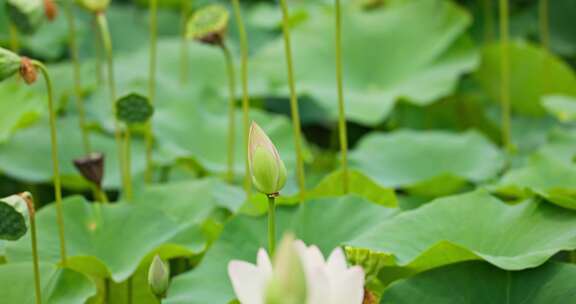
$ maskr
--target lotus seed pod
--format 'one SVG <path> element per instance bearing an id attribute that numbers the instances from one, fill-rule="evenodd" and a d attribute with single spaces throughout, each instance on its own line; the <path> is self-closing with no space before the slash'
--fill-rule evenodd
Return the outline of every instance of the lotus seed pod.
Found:
<path id="1" fill-rule="evenodd" d="M 42 22 L 44 17 L 44 6 L 41 0 L 6 0 L 6 10 L 11 21 L 18 30 L 19 31 L 25 34 L 32 34 L 38 29 Z"/>
<path id="2" fill-rule="evenodd" d="M 77 3 L 84 8 L 94 13 L 100 13 L 105 11 L 108 7 L 110 3 L 110 0 L 77 0 Z"/>
<path id="3" fill-rule="evenodd" d="M 133 93 L 120 98 L 116 103 L 116 113 L 118 120 L 122 121 L 129 124 L 145 123 L 153 114 L 154 110 L 151 104 L 147 98 L 143 96 L 138 94 Z"/>
<path id="4" fill-rule="evenodd" d="M 45 15 L 49 21 L 53 21 L 56 17 L 58 12 L 57 9 L 57 7 L 53 0 L 44 0 L 44 9 Z"/>
<path id="5" fill-rule="evenodd" d="M 26 57 L 21 57 L 21 62 L 19 70 L 20 76 L 24 79 L 27 84 L 33 84 L 37 79 L 37 70 L 36 68 L 30 59 Z"/>
<path id="6" fill-rule="evenodd" d="M 306 279 L 303 265 L 295 246 L 294 236 L 290 235 L 286 235 L 283 239 L 278 249 L 274 262 L 274 268 L 272 277 L 268 285 L 266 293 L 266 304 L 299 304 L 306 303 L 307 296 Z"/>
<path id="7" fill-rule="evenodd" d="M 218 5 L 210 5 L 197 11 L 189 20 L 186 27 L 186 35 L 189 39 L 193 39 L 211 45 L 222 45 L 228 25 L 229 19 L 229 12 L 224 6 Z"/>
<path id="8" fill-rule="evenodd" d="M 102 181 L 104 173 L 104 155 L 101 153 L 90 153 L 89 155 L 74 160 L 74 164 L 75 166 L 85 179 L 95 184 L 98 188 L 102 188 Z"/>
<path id="9" fill-rule="evenodd" d="M 150 287 L 152 292 L 159 298 L 165 297 L 166 292 L 169 286 L 169 268 L 167 264 L 157 255 L 153 259 L 148 272 L 148 283 Z"/>
<path id="10" fill-rule="evenodd" d="M 21 59 L 19 55 L 3 48 L 0 48 L 0 82 L 12 76 L 18 72 L 20 68 L 21 63 Z"/>
<path id="11" fill-rule="evenodd" d="M 33 212 L 33 206 L 30 207 L 25 197 L 31 197 L 29 193 L 26 192 L 20 195 L 13 195 L 0 199 L 0 240 L 8 240 L 12 241 L 17 240 L 23 236 L 28 229 L 29 218 L 30 212 Z"/>
<path id="12" fill-rule="evenodd" d="M 257 124 L 253 122 L 250 127 L 248 151 L 250 173 L 252 177 L 253 183 L 257 190 L 269 196 L 277 195 L 284 186 L 286 182 L 287 173 L 286 168 L 276 148 L 272 142 L 262 129 Z"/>

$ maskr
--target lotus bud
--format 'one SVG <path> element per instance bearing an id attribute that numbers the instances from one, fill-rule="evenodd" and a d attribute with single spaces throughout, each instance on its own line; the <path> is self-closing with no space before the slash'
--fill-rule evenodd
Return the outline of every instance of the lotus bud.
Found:
<path id="1" fill-rule="evenodd" d="M 196 40 L 211 45 L 222 45 L 229 21 L 229 12 L 223 5 L 210 5 L 197 11 L 189 20 L 186 27 L 186 34 L 187 38 Z"/>
<path id="2" fill-rule="evenodd" d="M 20 239 L 25 234 L 28 229 L 28 220 L 30 215 L 35 211 L 32 203 L 31 196 L 27 191 L 25 193 L 13 195 L 0 199 L 0 225 L 0 240 L 8 240 L 12 241 Z"/>
<path id="3" fill-rule="evenodd" d="M 86 9 L 94 13 L 100 13 L 105 11 L 108 7 L 110 3 L 110 0 L 77 0 L 76 2 L 81 6 Z"/>
<path id="4" fill-rule="evenodd" d="M 44 0 L 44 7 L 45 15 L 49 21 L 53 21 L 56 17 L 58 12 L 57 9 L 57 7 L 53 1 L 54 0 Z"/>
<path id="5" fill-rule="evenodd" d="M 148 283 L 150 287 L 152 292 L 159 298 L 164 298 L 166 294 L 167 290 L 169 286 L 169 268 L 167 264 L 157 255 L 153 259 L 148 272 Z"/>
<path id="6" fill-rule="evenodd" d="M 25 81 L 29 85 L 34 83 L 37 79 L 37 70 L 36 68 L 30 59 L 26 57 L 21 57 L 21 62 L 19 70 L 19 72 L 21 76 Z"/>
<path id="7" fill-rule="evenodd" d="M 3 48 L 0 48 L 0 82 L 14 75 L 19 71 L 21 63 L 21 57 L 15 53 Z"/>
<path id="8" fill-rule="evenodd" d="M 131 93 L 119 99 L 116 103 L 116 115 L 119 120 L 124 122 L 128 124 L 133 124 L 144 123 L 148 121 L 153 114 L 154 110 L 148 98 L 141 95 L 135 93 Z"/>
<path id="9" fill-rule="evenodd" d="M 84 178 L 93 183 L 99 188 L 101 189 L 102 185 L 102 181 L 104 173 L 104 155 L 101 153 L 90 153 L 88 155 L 74 160 L 74 164 L 75 166 Z"/>
<path id="10" fill-rule="evenodd" d="M 283 239 L 278 249 L 274 262 L 274 268 L 272 277 L 267 287 L 265 304 L 299 304 L 306 303 L 307 295 L 306 282 L 306 278 L 303 265 L 295 246 L 294 236 L 290 235 L 286 235 Z"/>
<path id="11" fill-rule="evenodd" d="M 44 9 L 42 0 L 6 0 L 6 11 L 12 23 L 20 32 L 27 34 L 32 34 L 38 29 L 42 22 L 44 17 Z"/>
<path id="12" fill-rule="evenodd" d="M 272 142 L 262 129 L 253 121 L 250 128 L 249 136 L 248 153 L 250 173 L 252 177 L 253 183 L 257 190 L 269 196 L 277 196 L 280 191 L 285 186 L 287 174 L 286 168 L 276 148 Z"/>

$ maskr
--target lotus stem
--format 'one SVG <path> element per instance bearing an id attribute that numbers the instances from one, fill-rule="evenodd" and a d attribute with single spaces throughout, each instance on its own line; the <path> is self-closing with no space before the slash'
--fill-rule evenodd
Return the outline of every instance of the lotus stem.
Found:
<path id="1" fill-rule="evenodd" d="M 104 77 L 102 71 L 102 56 L 103 58 L 102 51 L 103 47 L 102 45 L 102 41 L 100 37 L 102 37 L 98 24 L 97 17 L 95 16 L 93 23 L 94 30 L 95 34 L 95 48 L 96 52 L 95 57 L 95 63 L 96 77 L 98 85 L 101 85 L 104 81 Z"/>
<path id="2" fill-rule="evenodd" d="M 126 175 L 125 194 L 127 201 L 131 202 L 133 193 L 132 188 L 131 167 L 131 131 L 129 126 L 126 126 L 124 140 L 124 171 Z"/>
<path id="3" fill-rule="evenodd" d="M 540 38 L 542 46 L 546 52 L 550 51 L 549 25 L 549 0 L 539 0 L 539 30 Z M 549 71 L 549 60 L 547 60 L 547 56 L 543 56 L 543 61 L 544 69 L 542 75 L 544 82 L 543 93 L 547 92 L 549 88 L 549 81 L 548 77 Z"/>
<path id="4" fill-rule="evenodd" d="M 127 283 L 127 302 L 128 304 L 132 304 L 133 294 L 133 281 L 132 277 L 129 277 L 126 283 Z"/>
<path id="5" fill-rule="evenodd" d="M 56 203 L 57 221 L 60 243 L 60 254 L 63 266 L 67 266 L 66 242 L 65 238 L 64 221 L 62 201 L 61 179 L 60 172 L 60 168 L 58 156 L 58 144 L 56 122 L 56 116 L 54 106 L 52 81 L 45 66 L 41 62 L 33 60 L 32 63 L 42 74 L 46 84 L 50 127 L 51 153 L 53 172 L 53 183 Z"/>
<path id="6" fill-rule="evenodd" d="M 234 64 L 232 56 L 227 46 L 223 43 L 220 45 L 224 55 L 228 78 L 229 94 L 229 98 L 228 137 L 228 144 L 227 167 L 227 181 L 231 184 L 234 180 L 234 166 L 235 131 L 235 94 L 236 96 L 235 87 L 236 89 Z"/>
<path id="7" fill-rule="evenodd" d="M 493 7 L 492 0 L 481 0 L 482 2 L 483 11 L 484 23 L 484 42 L 487 43 L 492 41 L 494 36 L 493 19 L 494 21 L 493 12 Z"/>
<path id="8" fill-rule="evenodd" d="M 34 283 L 35 293 L 35 304 L 41 304 L 42 300 L 40 280 L 39 259 L 37 247 L 37 231 L 35 217 L 35 212 L 34 203 L 31 199 L 25 198 L 29 211 L 29 215 L 31 238 L 31 245 L 33 260 Z"/>
<path id="9" fill-rule="evenodd" d="M 87 154 L 91 152 L 91 147 L 89 137 L 89 131 L 86 127 L 85 110 L 83 97 L 82 97 L 80 64 L 76 39 L 76 28 L 72 5 L 71 1 L 67 1 L 65 5 L 65 12 L 68 25 L 69 37 L 69 50 L 72 60 L 74 83 L 74 92 L 78 115 L 79 125 L 81 132 L 82 141 L 85 153 Z"/>
<path id="10" fill-rule="evenodd" d="M 248 86 L 248 43 L 246 31 L 243 19 L 239 0 L 232 0 L 233 8 L 237 24 L 240 41 L 241 61 L 241 76 L 242 98 L 243 126 L 243 136 L 244 139 L 243 148 L 246 152 L 248 148 L 248 137 L 250 126 L 250 119 L 249 114 L 250 104 Z M 247 194 L 250 195 L 252 187 L 250 175 L 249 162 L 247 156 L 245 159 L 245 170 L 244 187 Z"/>
<path id="11" fill-rule="evenodd" d="M 150 103 L 153 105 L 155 100 L 156 90 L 156 81 L 157 37 L 157 0 L 150 0 L 150 48 L 149 77 L 148 90 Z M 152 151 L 153 147 L 152 124 L 152 118 L 146 123 L 145 130 L 146 162 L 145 179 L 146 183 L 152 183 L 153 168 Z"/>
<path id="12" fill-rule="evenodd" d="M 343 191 L 346 195 L 349 191 L 349 181 L 348 156 L 348 143 L 344 97 L 343 84 L 342 59 L 342 36 L 341 7 L 340 0 L 335 0 L 335 21 L 336 35 L 335 39 L 336 43 L 335 48 L 336 52 L 336 73 L 338 97 L 339 123 L 338 122 L 339 132 L 339 136 L 341 155 L 342 183 Z"/>
<path id="13" fill-rule="evenodd" d="M 122 141 L 122 135 L 120 129 L 118 120 L 116 116 L 116 110 L 115 103 L 117 98 L 116 95 L 116 89 L 114 77 L 113 52 L 112 51 L 112 42 L 105 13 L 98 13 L 96 16 L 98 27 L 101 37 L 101 42 L 105 51 L 107 60 L 107 68 L 108 74 L 107 78 L 111 102 L 114 125 L 114 132 L 117 149 L 120 171 L 123 182 L 123 187 L 125 190 L 129 187 L 127 175 L 131 173 L 125 171 L 125 160 L 123 156 Z"/>
<path id="14" fill-rule="evenodd" d="M 302 139 L 298 103 L 298 98 L 296 90 L 294 77 L 292 57 L 292 49 L 291 45 L 289 11 L 285 0 L 280 0 L 283 22 L 282 22 L 287 72 L 290 94 L 290 104 L 296 154 L 297 178 L 300 192 L 299 195 L 301 201 L 304 201 L 306 193 L 305 184 L 304 162 L 302 148 Z"/>
<path id="15" fill-rule="evenodd" d="M 13 52 L 18 53 L 19 53 L 20 49 L 20 37 L 18 31 L 18 30 L 10 21 L 8 28 L 9 26 L 10 43 L 10 47 Z"/>
<path id="16" fill-rule="evenodd" d="M 511 113 L 510 104 L 510 94 L 509 90 L 510 82 L 510 69 L 509 46 L 510 42 L 509 35 L 509 9 L 508 0 L 500 0 L 500 67 L 501 89 L 501 107 L 502 141 L 503 145 L 508 152 L 512 152 L 510 117 Z"/>
<path id="17" fill-rule="evenodd" d="M 190 10 L 189 0 L 181 0 L 181 37 L 180 60 L 180 78 L 181 84 L 183 87 L 186 83 L 188 78 L 188 42 L 186 36 L 186 24 L 188 16 L 189 16 Z"/>
<path id="18" fill-rule="evenodd" d="M 269 208 L 268 217 L 268 236 L 269 252 L 271 256 L 273 256 L 275 251 L 276 232 L 276 228 L 275 205 L 275 195 L 268 195 L 268 210 Z"/>

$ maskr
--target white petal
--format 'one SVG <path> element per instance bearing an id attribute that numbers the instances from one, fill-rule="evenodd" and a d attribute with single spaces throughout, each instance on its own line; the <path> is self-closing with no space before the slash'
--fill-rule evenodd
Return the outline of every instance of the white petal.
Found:
<path id="1" fill-rule="evenodd" d="M 330 277 L 331 281 L 331 296 L 332 302 L 329 304 L 362 304 L 364 295 L 364 283 L 365 281 L 363 269 L 359 266 L 353 266 L 344 273 L 337 277 Z"/>
<path id="2" fill-rule="evenodd" d="M 257 265 L 258 269 L 262 272 L 262 274 L 266 276 L 266 280 L 272 276 L 272 264 L 270 258 L 268 254 L 265 250 L 261 248 L 258 252 L 257 257 Z"/>
<path id="3" fill-rule="evenodd" d="M 332 304 L 330 300 L 331 294 L 331 288 L 329 279 L 326 273 L 321 267 L 316 267 L 306 274 L 307 286 L 307 304 Z"/>
<path id="4" fill-rule="evenodd" d="M 344 275 L 347 270 L 347 264 L 345 256 L 343 250 L 339 247 L 334 249 L 328 259 L 326 265 L 327 271 L 329 276 L 331 277 Z"/>
<path id="5" fill-rule="evenodd" d="M 236 295 L 241 304 L 264 304 L 264 295 L 267 278 L 256 266 L 246 262 L 240 261 L 231 261 L 228 266 L 228 272 Z"/>

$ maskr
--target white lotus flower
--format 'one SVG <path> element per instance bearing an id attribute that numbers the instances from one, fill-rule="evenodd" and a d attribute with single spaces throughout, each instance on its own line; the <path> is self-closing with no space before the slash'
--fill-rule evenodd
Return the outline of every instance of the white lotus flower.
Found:
<path id="1" fill-rule="evenodd" d="M 318 247 L 312 246 L 307 247 L 302 241 L 297 240 L 293 243 L 302 263 L 305 275 L 307 290 L 307 300 L 305 304 L 362 304 L 364 295 L 364 270 L 359 266 L 348 267 L 344 253 L 341 248 L 335 248 L 326 261 Z M 229 275 L 236 295 L 241 304 L 264 304 L 268 285 L 273 275 L 273 267 L 268 254 L 264 249 L 259 249 L 257 256 L 257 264 L 255 265 L 242 261 L 230 261 L 228 269 Z"/>

